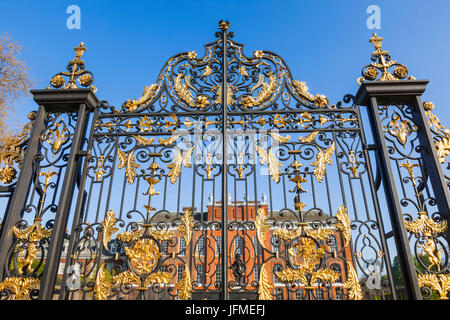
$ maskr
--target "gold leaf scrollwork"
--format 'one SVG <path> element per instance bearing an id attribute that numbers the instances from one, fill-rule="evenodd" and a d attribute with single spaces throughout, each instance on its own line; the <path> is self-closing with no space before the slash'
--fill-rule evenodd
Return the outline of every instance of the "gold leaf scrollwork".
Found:
<path id="1" fill-rule="evenodd" d="M 254 87 L 252 91 L 258 86 L 262 86 L 260 90 L 256 97 L 246 96 L 241 99 L 241 103 L 244 108 L 250 108 L 261 105 L 267 102 L 271 98 L 273 94 L 277 89 L 277 78 L 273 73 L 269 72 L 268 75 L 269 79 L 269 83 L 264 82 L 263 76 L 261 74 L 260 80 L 256 86 Z"/>
<path id="2" fill-rule="evenodd" d="M 16 179 L 17 172 L 13 165 L 15 163 L 20 165 L 22 163 L 24 155 L 24 147 L 26 143 L 30 136 L 33 122 L 36 117 L 36 112 L 30 112 L 28 116 L 30 121 L 24 126 L 20 134 L 16 136 L 11 137 L 7 137 L 2 141 L 0 143 L 0 164 L 5 164 L 5 166 L 0 169 L 0 180 L 5 184 L 9 184 Z"/>
<path id="3" fill-rule="evenodd" d="M 124 108 L 128 111 L 134 111 L 136 110 L 143 105 L 153 99 L 155 96 L 159 88 L 157 84 L 158 83 L 155 83 L 149 86 L 145 86 L 141 97 L 137 99 L 127 100 L 124 104 Z"/>
<path id="4" fill-rule="evenodd" d="M 438 292 L 441 300 L 447 300 L 449 299 L 447 295 L 450 291 L 450 276 L 447 274 L 418 274 L 418 282 L 420 287 L 427 287 Z"/>
<path id="5" fill-rule="evenodd" d="M 125 167 L 126 165 L 125 171 L 125 175 L 129 184 L 133 184 L 135 178 L 137 174 L 136 169 L 140 167 L 135 161 L 135 158 L 132 151 L 127 155 L 126 153 L 119 149 L 118 150 L 118 155 L 119 161 L 118 168 L 121 169 Z"/>
<path id="6" fill-rule="evenodd" d="M 320 94 L 316 94 L 316 96 L 313 96 L 309 91 L 308 87 L 307 87 L 305 82 L 301 82 L 296 80 L 293 80 L 291 84 L 294 91 L 299 97 L 303 102 L 312 102 L 315 106 L 324 107 L 328 107 L 329 103 L 329 102 L 326 96 Z"/>
<path id="7" fill-rule="evenodd" d="M 182 84 L 183 74 L 179 73 L 174 82 L 174 88 L 176 93 L 184 103 L 191 107 L 201 109 L 205 108 L 210 103 L 207 96 L 201 95 L 194 99 L 191 92 L 190 93 L 189 88 L 186 83 Z M 186 77 L 185 79 L 187 82 L 189 78 Z"/>
<path id="8" fill-rule="evenodd" d="M 185 240 L 186 246 L 186 247 L 190 244 L 194 223 L 193 218 L 191 210 L 187 209 L 184 213 L 183 217 L 181 219 L 181 224 L 178 228 L 178 230 L 183 236 Z"/>
<path id="9" fill-rule="evenodd" d="M 107 280 L 106 275 L 106 270 L 105 272 L 106 265 L 104 262 L 99 269 L 95 282 L 94 291 L 94 298 L 97 300 L 107 300 L 112 284 Z"/>
<path id="10" fill-rule="evenodd" d="M 341 233 L 344 240 L 344 244 L 343 247 L 348 247 L 346 246 L 350 243 L 351 237 L 351 221 L 348 215 L 347 207 L 343 205 L 338 208 L 338 211 L 336 215 L 338 222 L 335 226 Z"/>
<path id="11" fill-rule="evenodd" d="M 192 293 L 191 295 L 192 287 L 190 273 L 188 269 L 184 269 L 182 277 L 181 279 L 178 283 L 177 281 L 176 287 L 179 291 L 178 292 L 178 298 L 182 300 L 187 300 L 191 299 Z"/>
<path id="12" fill-rule="evenodd" d="M 261 268 L 259 276 L 259 283 L 258 290 L 259 300 L 272 300 L 272 296 L 271 292 L 274 286 L 271 284 L 268 278 L 268 274 L 266 270 L 266 266 L 267 262 L 261 266 Z"/>
<path id="13" fill-rule="evenodd" d="M 363 298 L 362 289 L 360 285 L 358 277 L 355 269 L 350 261 L 346 261 L 347 263 L 348 273 L 348 277 L 347 281 L 344 285 L 344 289 L 345 288 L 349 290 L 349 299 L 354 300 L 362 300 Z"/>
<path id="14" fill-rule="evenodd" d="M 268 166 L 269 174 L 275 182 L 279 183 L 281 171 L 280 168 L 282 164 L 273 153 L 272 151 L 272 147 L 267 151 L 263 148 L 256 145 L 255 147 L 258 155 L 260 158 L 260 164 L 263 165 L 267 163 L 268 163 Z"/>
<path id="15" fill-rule="evenodd" d="M 267 222 L 268 218 L 266 211 L 263 207 L 261 207 L 257 209 L 257 215 L 255 219 L 255 224 L 257 235 L 258 240 L 262 247 L 267 249 L 265 246 L 265 241 L 266 235 L 270 228 L 270 226 Z"/>
<path id="16" fill-rule="evenodd" d="M 171 183 L 173 184 L 177 181 L 179 176 L 181 175 L 181 171 L 182 165 L 188 168 L 192 167 L 191 166 L 191 158 L 194 147 L 194 146 L 189 149 L 183 153 L 180 149 L 177 149 L 177 154 L 172 162 L 168 165 L 167 166 L 170 170 L 168 174 Z"/>
<path id="17" fill-rule="evenodd" d="M 36 278 L 32 277 L 7 277 L 4 281 L 0 283 L 0 291 L 7 290 L 15 296 L 11 299 L 18 300 L 24 300 L 28 298 L 32 290 L 40 290 L 40 280 Z"/>
<path id="18" fill-rule="evenodd" d="M 316 160 L 311 163 L 311 165 L 315 167 L 313 171 L 314 174 L 318 182 L 322 182 L 324 176 L 326 172 L 326 164 L 332 165 L 332 156 L 335 150 L 335 143 L 334 141 L 330 147 L 328 147 L 324 152 L 321 148 L 316 156 Z"/>
<path id="19" fill-rule="evenodd" d="M 427 118 L 431 129 L 434 134 L 435 142 L 435 146 L 437 150 L 437 154 L 439 158 L 441 164 L 445 163 L 447 157 L 450 153 L 450 129 L 446 129 L 441 123 L 437 116 L 431 112 L 434 108 L 434 104 L 429 101 L 425 101 L 423 105 L 425 112 Z"/>

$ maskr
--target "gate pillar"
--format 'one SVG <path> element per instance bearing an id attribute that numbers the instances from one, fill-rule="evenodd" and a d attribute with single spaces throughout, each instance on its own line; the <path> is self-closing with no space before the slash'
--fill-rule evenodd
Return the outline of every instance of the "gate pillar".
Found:
<path id="1" fill-rule="evenodd" d="M 32 91 L 35 100 L 38 104 L 51 112 L 73 112 L 77 114 L 77 120 L 73 136 L 71 148 L 66 168 L 56 213 L 46 262 L 42 278 L 39 299 L 52 299 L 54 287 L 60 261 L 62 247 L 70 209 L 72 202 L 77 174 L 81 165 L 80 157 L 88 155 L 81 150 L 84 142 L 89 115 L 98 105 L 99 101 L 91 89 L 73 89 L 71 90 L 36 90 Z"/>
<path id="2" fill-rule="evenodd" d="M 86 131 L 90 115 L 100 103 L 94 93 L 96 89 L 93 85 L 93 74 L 85 69 L 84 63 L 80 58 L 86 49 L 81 42 L 80 46 L 75 47 L 75 59 L 69 61 L 66 72 L 60 72 L 53 77 L 49 83 L 56 89 L 32 90 L 31 94 L 39 106 L 34 122 L 15 190 L 12 196 L 4 224 L 4 231 L 0 239 L 0 288 L 2 295 L 8 294 L 7 298 L 18 299 L 36 298 L 43 299 L 52 299 L 61 256 L 61 249 L 63 245 L 77 177 L 81 167 L 80 157 L 87 156 L 87 152 L 82 151 L 83 144 L 86 140 Z M 83 88 L 79 88 L 75 81 L 78 81 Z M 46 222 L 41 222 L 45 216 Z M 64 77 L 68 78 L 67 84 Z"/>
<path id="3" fill-rule="evenodd" d="M 367 106 L 377 150 L 378 162 L 390 217 L 406 289 L 409 299 L 422 299 L 416 268 L 407 231 L 408 216 L 413 212 L 405 200 L 410 192 L 405 191 L 408 182 L 413 185 L 415 190 L 412 198 L 416 197 L 419 210 L 412 213 L 421 215 L 435 206 L 426 206 L 424 196 L 422 192 L 425 188 L 431 188 L 434 196 L 432 198 L 437 207 L 438 220 L 446 220 L 450 215 L 449 209 L 450 205 L 449 195 L 428 122 L 425 116 L 423 104 L 420 97 L 425 90 L 428 80 L 392 80 L 367 82 L 362 83 L 356 95 L 357 104 Z M 413 171 L 416 166 L 419 176 Z M 448 242 L 448 230 L 446 236 Z"/>

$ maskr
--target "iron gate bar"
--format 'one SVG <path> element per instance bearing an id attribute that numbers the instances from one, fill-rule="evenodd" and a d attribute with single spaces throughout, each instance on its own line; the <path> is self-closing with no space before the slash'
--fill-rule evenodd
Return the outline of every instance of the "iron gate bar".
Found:
<path id="1" fill-rule="evenodd" d="M 222 166 L 223 170 L 222 179 L 222 236 L 223 249 L 222 254 L 222 292 L 221 292 L 223 300 L 228 300 L 229 297 L 228 292 L 228 202 L 227 198 L 228 194 L 228 186 L 227 182 L 228 172 L 227 147 L 228 143 L 227 128 L 227 115 L 228 107 L 226 90 L 228 87 L 227 71 L 228 65 L 227 66 L 228 44 L 228 24 L 221 21 L 218 26 L 221 30 L 222 50 L 222 97 L 222 154 Z"/>
<path id="2" fill-rule="evenodd" d="M 370 148 L 367 144 L 365 132 L 362 123 L 360 113 L 360 106 L 357 107 L 358 114 L 358 118 L 359 126 L 361 129 L 361 139 L 366 161 L 368 178 L 370 186 L 370 191 L 372 196 L 375 213 L 379 226 L 380 232 L 380 236 L 383 248 L 388 248 L 387 242 L 387 238 L 384 225 L 379 202 L 379 198 L 377 192 L 379 185 L 379 183 L 377 188 L 377 179 L 374 180 L 373 172 L 369 152 L 369 150 L 377 151 L 377 148 Z M 395 284 L 393 278 L 392 271 L 392 267 L 389 250 L 385 250 L 384 254 L 385 258 L 386 267 L 386 271 L 393 299 L 397 301 L 397 292 L 395 289 Z M 377 156 L 375 162 L 376 163 L 377 177 L 379 177 L 378 172 L 379 168 L 378 163 Z"/>
<path id="3" fill-rule="evenodd" d="M 73 235 L 78 235 L 78 231 L 77 229 L 83 218 L 83 213 L 85 209 L 86 199 L 87 192 L 85 190 L 85 186 L 87 178 L 88 169 L 89 169 L 88 163 L 90 155 L 88 154 L 83 160 L 81 167 L 81 172 L 78 176 L 80 180 L 78 187 L 78 193 L 69 240 L 67 252 L 73 252 L 74 247 L 77 237 Z M 90 130 L 89 138 L 87 142 L 87 150 L 91 150 L 91 148 L 94 138 L 93 134 L 95 129 L 95 120 L 98 114 L 97 108 L 95 108 L 94 111 L 93 119 Z M 72 262 L 73 257 L 67 255 L 65 259 L 64 271 L 61 283 L 64 284 L 66 283 L 68 275 L 68 269 Z M 63 300 L 68 298 L 68 293 L 65 285 L 61 285 L 59 297 L 59 300 Z"/>

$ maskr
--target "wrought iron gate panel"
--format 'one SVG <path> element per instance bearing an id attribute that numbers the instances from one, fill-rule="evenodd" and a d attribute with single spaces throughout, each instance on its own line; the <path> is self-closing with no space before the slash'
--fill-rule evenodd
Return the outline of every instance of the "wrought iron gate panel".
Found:
<path id="1" fill-rule="evenodd" d="M 243 45 L 234 41 L 227 22 L 220 21 L 215 41 L 205 45 L 205 54 L 200 58 L 194 50 L 173 56 L 164 65 L 154 83 L 145 87 L 141 97 L 128 100 L 117 108 L 102 100 L 94 111 L 86 140 L 87 151 L 73 151 L 71 144 L 80 112 L 68 113 L 46 111 L 33 168 L 35 173 L 24 212 L 29 215 L 14 223 L 16 240 L 9 250 L 1 286 L 2 298 L 42 298 L 65 299 L 310 299 L 314 300 L 357 299 L 402 299 L 397 276 L 391 263 L 401 243 L 388 244 L 391 235 L 408 229 L 411 248 L 426 276 L 419 275 L 419 282 L 432 290 L 429 277 L 445 277 L 448 271 L 448 252 L 437 231 L 419 234 L 419 221 L 439 230 L 445 227 L 445 214 L 420 215 L 418 220 L 408 210 L 423 212 L 437 205 L 433 179 L 427 179 L 417 135 L 415 114 L 406 105 L 371 104 L 381 122 L 379 139 L 386 142 L 386 155 L 397 175 L 390 186 L 399 185 L 399 203 L 406 209 L 398 231 L 395 226 L 395 218 L 390 209 L 384 210 L 379 176 L 385 184 L 386 170 L 380 165 L 381 147 L 368 144 L 357 96 L 348 95 L 333 105 L 325 95 L 310 93 L 306 83 L 295 80 L 283 58 L 269 51 L 256 50 L 251 57 L 245 55 Z M 50 83 L 55 88 L 76 90 L 75 78 L 79 77 L 81 86 L 92 88 L 93 75 L 84 69 L 79 46 L 75 60 L 69 62 L 73 72 L 56 74 Z M 428 118 L 440 161 L 445 163 L 448 133 L 428 107 L 422 119 Z M 73 201 L 60 199 L 63 179 L 76 187 Z M 85 158 L 77 162 L 77 174 L 64 174 L 68 161 L 74 169 L 74 153 Z M 371 66 L 362 73 L 364 81 L 374 81 L 377 75 Z M 20 235 L 34 226 L 40 239 Z M 55 213 L 62 204 L 67 208 L 53 227 Z M 405 78 L 399 64 L 391 64 L 401 69 L 390 77 Z M 427 260 L 420 257 L 419 248 L 429 252 Z M 377 138 L 376 126 L 371 122 L 371 134 Z M 67 87 L 61 75 L 70 77 Z M 22 286 L 15 294 L 12 285 Z"/>

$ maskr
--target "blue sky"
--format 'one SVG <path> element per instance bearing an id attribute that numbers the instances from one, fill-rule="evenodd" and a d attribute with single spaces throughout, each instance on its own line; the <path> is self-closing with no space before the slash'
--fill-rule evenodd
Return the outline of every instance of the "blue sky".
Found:
<path id="1" fill-rule="evenodd" d="M 333 103 L 339 100 L 347 93 L 355 93 L 357 89 L 356 79 L 360 74 L 361 67 L 370 62 L 370 54 L 373 49 L 368 40 L 374 31 L 384 37 L 383 48 L 391 52 L 392 58 L 406 65 L 412 75 L 419 79 L 429 79 L 430 82 L 422 100 L 432 100 L 436 106 L 435 112 L 444 124 L 450 123 L 450 111 L 445 97 L 449 90 L 450 46 L 447 35 L 450 30 L 450 1 L 383 1 L 379 0 L 363 1 L 255 1 L 140 1 L 16 1 L 0 1 L 0 31 L 9 33 L 13 39 L 23 46 L 21 57 L 29 67 L 36 88 L 45 88 L 54 74 L 64 70 L 68 61 L 73 58 L 73 47 L 83 41 L 88 49 L 83 57 L 88 70 L 94 72 L 98 98 L 107 100 L 114 105 L 121 105 L 123 101 L 140 96 L 144 86 L 153 83 L 165 61 L 178 52 L 195 50 L 200 56 L 203 51 L 203 44 L 213 40 L 219 19 L 229 19 L 237 41 L 245 44 L 248 56 L 255 50 L 269 50 L 277 53 L 285 59 L 296 79 L 306 82 L 312 93 L 324 93 Z M 23 124 L 26 120 L 26 114 L 37 107 L 29 96 L 16 103 L 17 112 L 10 123 Z M 70 30 L 66 27 L 67 7 L 74 4 L 81 8 L 81 30 Z M 366 25 L 367 15 L 366 8 L 370 5 L 378 5 L 381 10 L 381 30 L 369 30 Z"/>

